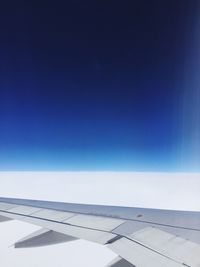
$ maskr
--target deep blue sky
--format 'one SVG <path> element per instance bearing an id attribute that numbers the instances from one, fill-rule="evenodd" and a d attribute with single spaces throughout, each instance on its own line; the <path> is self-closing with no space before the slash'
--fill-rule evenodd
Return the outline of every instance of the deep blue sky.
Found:
<path id="1" fill-rule="evenodd" d="M 155 171 L 180 171 L 189 170 L 186 159 L 181 163 L 181 155 L 187 152 L 181 148 L 182 132 L 181 111 L 185 85 L 185 74 L 189 66 L 188 59 L 192 50 L 198 16 L 198 1 L 178 0 L 82 1 L 44 1 L 27 1 L 21 4 L 17 1 L 5 1 L 0 7 L 0 170 L 96 170 Z"/>

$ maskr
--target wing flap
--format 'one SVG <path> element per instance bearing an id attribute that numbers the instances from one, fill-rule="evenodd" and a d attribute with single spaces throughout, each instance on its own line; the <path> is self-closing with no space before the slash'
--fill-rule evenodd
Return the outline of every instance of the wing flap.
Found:
<path id="1" fill-rule="evenodd" d="M 163 267 L 183 267 L 181 263 L 175 261 L 148 248 L 131 240 L 124 237 L 120 239 L 107 246 L 113 251 L 132 264 L 136 266 L 143 267 L 150 267 L 148 266 L 158 267 L 162 266 Z"/>
<path id="2" fill-rule="evenodd" d="M 129 235 L 124 237 L 108 245 L 111 249 L 123 258 L 135 265 L 143 267 L 152 266 L 156 267 L 163 266 L 170 267 L 181 266 L 200 267 L 200 245 L 198 244 L 182 238 L 168 233 L 154 227 L 147 227 Z"/>
<path id="3" fill-rule="evenodd" d="M 116 237 L 117 235 L 105 230 L 106 229 L 114 228 L 115 226 L 120 224 L 121 220 L 117 223 L 118 220 L 116 219 L 103 218 L 99 216 L 92 216 L 84 215 L 82 216 L 67 212 L 63 212 L 54 210 L 40 209 L 38 211 L 38 207 L 27 206 L 23 205 L 7 206 L 3 204 L 2 206 L 4 209 L 0 211 L 0 215 L 13 219 L 22 220 L 20 221 L 31 223 L 35 225 L 68 235 L 72 236 L 76 238 L 83 239 L 94 242 L 102 244 L 106 244 L 110 240 Z M 74 216 L 75 220 L 70 220 Z"/>
<path id="4" fill-rule="evenodd" d="M 30 217 L 24 217 L 22 220 L 25 222 L 31 223 L 42 227 L 56 231 L 65 234 L 81 239 L 83 239 L 101 244 L 105 244 L 110 240 L 117 236 L 111 233 L 98 230 L 91 229 L 77 226 L 69 225 L 67 223 L 63 222 L 57 222 L 41 219 Z"/>
<path id="5" fill-rule="evenodd" d="M 146 228 L 141 230 L 129 236 L 134 241 L 139 242 L 152 249 L 153 249 L 166 256 L 172 258 L 177 261 L 180 262 L 184 263 L 185 265 L 194 266 L 200 266 L 200 245 L 198 244 L 182 238 L 178 236 L 173 235 L 159 229 L 152 227 L 148 227 Z"/>

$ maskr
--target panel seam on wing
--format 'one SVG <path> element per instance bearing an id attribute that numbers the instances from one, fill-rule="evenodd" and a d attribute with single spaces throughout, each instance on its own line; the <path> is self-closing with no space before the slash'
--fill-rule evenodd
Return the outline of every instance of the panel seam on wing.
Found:
<path id="1" fill-rule="evenodd" d="M 60 221 L 51 220 L 51 219 L 42 218 L 30 215 L 24 215 L 17 213 L 6 211 L 4 211 L 0 210 L 0 212 L 8 214 L 11 214 L 21 216 L 23 218 L 31 218 L 45 221 L 61 224 L 75 227 L 84 229 L 93 230 L 99 231 L 104 233 L 108 233 L 112 234 L 112 231 L 109 231 L 96 228 L 92 228 L 78 225 L 74 225 L 66 222 Z M 117 235 L 116 233 L 115 235 Z"/>

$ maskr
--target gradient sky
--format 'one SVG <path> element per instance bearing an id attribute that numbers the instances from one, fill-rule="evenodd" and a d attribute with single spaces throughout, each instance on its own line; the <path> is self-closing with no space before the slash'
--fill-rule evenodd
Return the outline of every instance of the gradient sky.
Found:
<path id="1" fill-rule="evenodd" d="M 126 1 L 68 1 L 27 1 L 21 4 L 15 1 L 1 3 L 0 12 L 0 170 L 107 170 L 130 171 L 199 171 L 200 149 L 200 127 L 199 106 L 200 102 L 198 70 L 199 70 L 198 27 L 200 12 L 199 1 L 176 0 Z"/>

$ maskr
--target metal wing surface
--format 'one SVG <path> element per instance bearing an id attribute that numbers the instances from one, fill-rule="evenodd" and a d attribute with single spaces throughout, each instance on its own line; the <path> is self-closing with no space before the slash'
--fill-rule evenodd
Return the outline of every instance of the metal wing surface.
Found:
<path id="1" fill-rule="evenodd" d="M 94 205 L 76 204 L 54 202 L 31 200 L 0 198 L 0 222 L 15 219 L 33 224 L 42 227 L 42 229 L 15 243 L 15 247 L 30 247 L 47 245 L 71 241 L 77 239 L 83 239 L 105 245 L 113 251 L 119 256 L 116 260 L 107 266 L 121 266 L 156 267 L 160 266 L 173 267 L 183 266 L 200 267 L 200 212 L 179 211 L 152 209 Z"/>

